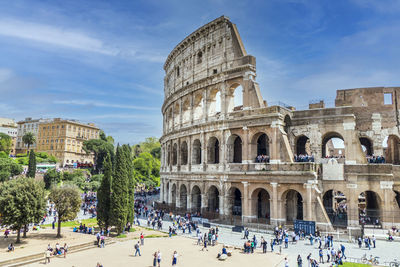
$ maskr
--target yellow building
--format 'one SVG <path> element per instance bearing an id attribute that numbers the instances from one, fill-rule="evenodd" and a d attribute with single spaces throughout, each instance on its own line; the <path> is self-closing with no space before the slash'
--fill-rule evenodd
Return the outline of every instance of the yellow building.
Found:
<path id="1" fill-rule="evenodd" d="M 96 139 L 99 138 L 99 131 L 101 130 L 92 123 L 86 124 L 73 120 L 66 120 L 57 118 L 49 122 L 40 123 L 39 128 L 37 142 L 37 152 L 46 152 L 50 155 L 56 156 L 59 160 L 60 166 L 71 165 L 75 163 L 94 163 L 93 158 L 93 154 L 88 154 L 82 149 L 84 140 Z"/>

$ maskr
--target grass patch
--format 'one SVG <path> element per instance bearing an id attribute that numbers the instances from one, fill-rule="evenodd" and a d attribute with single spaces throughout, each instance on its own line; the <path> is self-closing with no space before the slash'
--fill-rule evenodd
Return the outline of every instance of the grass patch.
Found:
<path id="1" fill-rule="evenodd" d="M 118 238 L 124 238 L 128 236 L 125 234 L 121 234 L 115 237 Z"/>
<path id="2" fill-rule="evenodd" d="M 134 228 L 130 228 L 129 232 L 135 232 L 137 230 Z"/>
<path id="3" fill-rule="evenodd" d="M 97 219 L 95 218 L 91 218 L 89 219 L 85 219 L 81 220 L 82 225 L 84 224 L 89 227 L 92 226 L 97 226 Z M 61 225 L 63 227 L 79 227 L 80 224 L 79 221 L 69 221 L 67 222 L 62 222 Z M 52 227 L 52 224 L 41 225 L 42 228 L 48 227 Z M 56 228 L 58 223 L 55 224 Z"/>
<path id="4" fill-rule="evenodd" d="M 362 264 L 349 262 L 344 262 L 342 266 L 347 267 L 366 267 L 371 265 L 366 264 Z"/>
<path id="5" fill-rule="evenodd" d="M 154 238 L 163 237 L 167 237 L 164 235 L 152 234 L 154 235 L 146 235 L 145 238 Z"/>

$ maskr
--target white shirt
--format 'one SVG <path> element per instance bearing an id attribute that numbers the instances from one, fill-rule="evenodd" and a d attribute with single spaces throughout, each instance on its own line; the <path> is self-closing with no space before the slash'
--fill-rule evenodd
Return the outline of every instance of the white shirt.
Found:
<path id="1" fill-rule="evenodd" d="M 157 259 L 161 260 L 162 255 L 160 251 L 157 255 Z"/>

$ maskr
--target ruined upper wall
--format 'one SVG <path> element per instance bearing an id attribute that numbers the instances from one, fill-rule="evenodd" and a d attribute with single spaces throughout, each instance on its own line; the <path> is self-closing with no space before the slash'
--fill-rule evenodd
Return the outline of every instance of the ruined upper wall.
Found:
<path id="1" fill-rule="evenodd" d="M 370 88 L 361 88 L 351 89 L 337 90 L 337 95 L 335 101 L 335 106 L 338 107 L 348 106 L 357 107 L 368 107 L 372 108 L 377 107 L 393 107 L 393 105 L 396 105 L 399 100 L 400 92 L 400 87 L 372 87 Z M 385 103 L 384 99 L 386 94 L 386 100 L 392 100 L 386 103 Z"/>
<path id="2" fill-rule="evenodd" d="M 172 94 L 183 87 L 187 86 L 205 78 L 209 77 L 239 66 L 249 64 L 255 66 L 255 58 L 247 55 L 236 27 L 227 17 L 222 16 L 196 30 L 176 46 L 169 55 L 164 65 L 165 74 L 164 85 L 165 97 L 167 98 Z"/>

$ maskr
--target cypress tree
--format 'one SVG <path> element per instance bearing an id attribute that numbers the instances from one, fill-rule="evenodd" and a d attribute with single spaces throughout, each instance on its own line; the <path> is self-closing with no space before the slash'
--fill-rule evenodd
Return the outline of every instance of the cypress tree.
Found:
<path id="1" fill-rule="evenodd" d="M 108 154 L 105 159 L 103 165 L 104 175 L 99 189 L 97 195 L 98 202 L 97 209 L 97 220 L 99 225 L 107 229 L 110 224 L 110 212 L 111 198 L 112 176 L 112 171 L 113 169 L 111 160 L 111 156 Z"/>
<path id="2" fill-rule="evenodd" d="M 124 150 L 125 154 L 126 164 L 127 162 L 128 180 L 129 184 L 128 189 L 128 212 L 127 221 L 133 224 L 134 220 L 134 202 L 135 182 L 133 172 L 133 164 L 132 151 L 130 146 L 128 145 L 123 145 Z"/>
<path id="3" fill-rule="evenodd" d="M 35 178 L 36 170 L 36 159 L 35 155 L 34 150 L 31 150 L 29 154 L 29 159 L 28 170 L 26 176 L 28 177 Z"/>
<path id="4" fill-rule="evenodd" d="M 111 204 L 111 224 L 115 226 L 119 235 L 123 231 L 127 221 L 128 211 L 128 197 L 129 199 L 128 190 L 129 183 L 128 178 L 127 167 L 124 150 L 118 145 L 116 153 L 115 165 L 115 169 L 111 189 L 112 187 Z"/>

